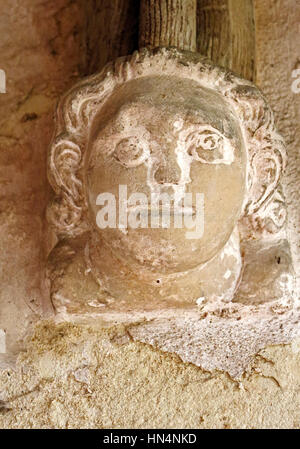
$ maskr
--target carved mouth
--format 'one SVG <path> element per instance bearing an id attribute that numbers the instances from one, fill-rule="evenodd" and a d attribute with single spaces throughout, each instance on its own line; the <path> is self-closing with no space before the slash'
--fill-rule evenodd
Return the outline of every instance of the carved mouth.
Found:
<path id="1" fill-rule="evenodd" d="M 139 206 L 129 206 L 127 210 L 130 212 L 138 212 L 142 215 L 150 217 L 153 216 L 160 216 L 164 215 L 177 216 L 192 216 L 192 217 L 196 216 L 196 209 L 194 206 L 188 207 L 177 207 L 171 206 L 169 207 L 162 205 L 158 207 L 145 206 L 147 207 Z"/>

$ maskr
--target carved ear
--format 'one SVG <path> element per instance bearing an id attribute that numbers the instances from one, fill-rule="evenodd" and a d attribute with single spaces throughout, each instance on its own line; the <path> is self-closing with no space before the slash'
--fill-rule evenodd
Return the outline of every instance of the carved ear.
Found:
<path id="1" fill-rule="evenodd" d="M 248 156 L 248 179 L 247 185 L 248 195 L 247 202 L 244 209 L 246 215 L 250 215 L 255 214 L 262 210 L 271 201 L 279 184 L 280 178 L 286 164 L 286 153 L 284 140 L 277 132 L 275 126 L 273 113 L 259 89 L 252 85 L 246 86 L 241 85 L 230 91 L 230 95 L 235 101 L 234 105 L 241 120 Z"/>
<path id="2" fill-rule="evenodd" d="M 248 215 L 256 213 L 266 205 L 267 205 L 272 198 L 279 184 L 281 174 L 283 170 L 285 163 L 283 156 L 284 154 L 284 144 L 280 136 L 276 135 L 277 139 L 276 140 L 274 134 L 273 139 L 269 138 L 264 138 L 263 141 L 254 138 L 252 142 L 253 147 L 250 153 L 249 170 L 249 176 L 250 180 L 248 194 L 248 200 L 246 208 L 246 212 Z"/>
<path id="3" fill-rule="evenodd" d="M 55 227 L 60 234 L 79 234 L 86 230 L 83 222 L 82 215 L 84 203 L 83 186 L 78 174 L 82 161 L 82 154 L 79 145 L 74 142 L 69 138 L 60 136 L 53 144 L 50 151 L 48 162 L 48 175 L 49 181 L 53 188 L 57 196 L 48 209 L 47 214 L 48 219 Z"/>
<path id="4" fill-rule="evenodd" d="M 57 194 L 64 193 L 71 196 L 75 202 L 79 201 L 82 196 L 82 183 L 78 177 L 77 174 L 81 164 L 81 151 L 79 146 L 75 143 L 68 139 L 64 139 L 58 138 L 52 146 L 50 153 L 48 169 L 49 180 L 53 188 Z"/>

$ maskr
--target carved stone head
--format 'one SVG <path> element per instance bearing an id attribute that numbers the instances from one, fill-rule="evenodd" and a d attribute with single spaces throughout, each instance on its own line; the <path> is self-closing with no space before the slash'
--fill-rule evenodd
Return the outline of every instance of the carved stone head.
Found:
<path id="1" fill-rule="evenodd" d="M 263 239 L 266 235 L 280 232 L 286 218 L 279 186 L 280 175 L 285 165 L 285 150 L 283 141 L 274 128 L 273 114 L 259 90 L 253 84 L 217 67 L 200 55 L 169 49 L 160 49 L 155 51 L 143 50 L 106 66 L 102 72 L 79 83 L 62 98 L 58 108 L 55 137 L 50 150 L 48 170 L 50 182 L 57 196 L 48 209 L 48 217 L 59 239 L 75 239 L 87 234 L 93 256 L 92 263 L 101 266 L 100 272 L 105 271 L 102 260 L 110 252 L 112 273 L 118 263 L 130 273 L 142 273 L 139 278 L 151 283 L 153 277 L 159 285 L 169 276 L 173 280 L 194 269 L 204 281 L 192 294 L 185 288 L 187 296 L 213 295 L 215 277 L 220 272 L 225 279 L 221 287 L 231 298 L 240 278 L 241 266 L 239 239 Z M 118 210 L 112 216 L 115 226 L 99 226 L 99 206 L 104 206 L 104 197 Z M 129 226 L 127 214 L 125 226 L 121 209 L 126 206 L 137 219 L 137 204 L 139 220 L 136 226 Z M 155 225 L 155 216 L 165 212 L 166 206 L 171 219 L 163 225 Z M 180 225 L 179 211 L 190 217 Z M 225 275 L 228 271 L 231 265 L 231 275 Z M 230 260 L 230 251 L 235 260 Z M 190 200 L 184 203 L 185 196 Z"/>

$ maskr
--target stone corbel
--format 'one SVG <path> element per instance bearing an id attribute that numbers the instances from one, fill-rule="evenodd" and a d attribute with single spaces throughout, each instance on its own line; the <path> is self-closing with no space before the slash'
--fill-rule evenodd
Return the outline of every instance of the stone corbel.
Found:
<path id="1" fill-rule="evenodd" d="M 275 127 L 273 114 L 263 95 L 252 82 L 212 63 L 207 57 L 196 53 L 197 0 L 141 0 L 140 49 L 132 55 L 112 61 L 101 72 L 81 81 L 62 97 L 57 112 L 55 136 L 49 152 L 48 177 L 55 193 L 48 210 L 48 219 L 58 240 L 49 257 L 48 272 L 51 299 L 57 320 L 91 323 L 123 322 L 133 339 L 151 344 L 165 351 L 177 353 L 185 362 L 191 362 L 207 370 L 224 370 L 234 377 L 241 377 L 255 353 L 268 344 L 286 343 L 299 334 L 297 300 L 294 293 L 294 275 L 285 228 L 286 213 L 280 178 L 286 164 L 285 144 Z M 145 228 L 131 229 L 125 227 L 98 229 L 99 206 L 103 206 L 101 194 L 115 195 L 121 205 L 119 186 L 126 186 L 126 192 L 158 195 L 164 189 L 172 191 L 175 198 L 187 192 L 204 194 L 204 231 L 198 240 L 185 240 L 184 232 Z"/>

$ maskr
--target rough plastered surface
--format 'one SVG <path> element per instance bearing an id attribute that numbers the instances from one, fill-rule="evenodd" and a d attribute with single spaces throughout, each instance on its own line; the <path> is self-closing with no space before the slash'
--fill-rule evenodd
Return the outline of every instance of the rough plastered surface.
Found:
<path id="1" fill-rule="evenodd" d="M 45 256 L 45 229 L 44 212 L 47 196 L 47 188 L 45 170 L 46 150 L 53 128 L 53 109 L 58 96 L 76 80 L 79 75 L 83 60 L 80 44 L 80 35 L 83 27 L 81 10 L 75 2 L 63 0 L 48 2 L 37 0 L 11 1 L 3 0 L 0 6 L 0 67 L 6 72 L 7 84 L 5 94 L 0 94 L 0 193 L 0 327 L 5 331 L 6 349 L 10 353 L 17 351 L 29 326 L 40 314 L 42 307 L 41 273 Z"/>
<path id="2" fill-rule="evenodd" d="M 300 428 L 299 402 L 300 398 L 300 347 L 297 342 L 288 346 L 274 346 L 260 352 L 240 382 L 233 381 L 226 373 L 215 372 L 209 373 L 181 361 L 175 356 L 162 353 L 140 343 L 132 342 L 124 326 L 100 331 L 63 324 L 56 327 L 52 324 L 44 324 L 28 342 L 27 351 L 21 355 L 15 372 L 3 371 L 0 376 L 0 427 L 13 428 L 211 428 Z"/>
<path id="3" fill-rule="evenodd" d="M 15 370 L 2 371 L 0 377 L 0 428 L 31 427 L 75 428 L 84 427 L 128 427 L 283 428 L 299 428 L 300 355 L 298 340 L 290 344 L 269 347 L 259 352 L 240 382 L 233 381 L 227 374 L 218 372 L 209 373 L 190 364 L 184 363 L 177 357 L 157 350 L 150 346 L 128 340 L 128 335 L 123 328 L 96 331 L 69 324 L 49 324 L 38 331 L 20 357 Z M 16 76 L 18 89 L 7 97 L 0 95 L 0 121 L 5 124 L 11 116 L 10 127 L 1 128 L 1 177 L 1 261 L 2 265 L 1 294 L 4 304 L 10 300 L 17 329 L 24 316 L 21 306 L 30 295 L 33 277 L 41 263 L 40 254 L 41 225 L 40 212 L 46 204 L 46 198 L 41 204 L 37 198 L 45 193 L 46 175 L 42 176 L 45 156 L 44 149 L 51 135 L 53 104 L 57 97 L 77 76 L 81 58 L 69 40 L 74 43 L 73 38 L 62 38 L 56 20 L 50 18 L 59 11 L 74 19 L 79 16 L 68 10 L 75 2 L 63 1 L 47 2 L 21 0 L 1 3 L 1 66 L 10 72 L 9 83 L 13 83 Z M 289 165 L 285 186 L 290 186 L 290 212 L 292 233 L 296 245 L 297 215 L 299 211 L 299 174 L 297 166 L 300 130 L 299 126 L 300 96 L 292 93 L 290 71 L 299 66 L 299 8 L 297 0 L 257 0 L 256 5 L 257 51 L 257 80 L 272 105 L 280 131 L 288 141 Z M 30 115 L 21 124 L 13 114 L 41 81 L 44 87 L 36 89 L 42 96 L 38 97 L 39 119 L 34 119 L 35 115 Z M 17 134 L 19 146 L 7 138 L 7 129 Z M 29 107 L 25 100 L 26 113 L 36 113 L 36 103 Z M 39 205 L 36 222 L 32 215 L 35 204 Z M 48 30 L 45 23 L 49 20 L 54 26 Z M 16 29 L 25 31 L 17 38 Z M 20 117 L 25 116 L 21 107 Z M 38 31 L 42 23 L 43 33 Z M 51 51 L 53 42 L 57 46 Z M 294 246 L 294 257 L 298 253 Z"/>
<path id="4" fill-rule="evenodd" d="M 209 371 L 216 369 L 227 372 L 235 379 L 240 379 L 253 360 L 254 355 L 269 344 L 283 343 L 288 342 L 299 335 L 299 325 L 294 323 L 294 317 L 275 318 L 268 316 L 264 317 L 260 315 L 238 321 L 234 318 L 220 318 L 215 316 L 199 320 L 194 313 L 192 317 L 158 320 L 148 323 L 140 324 L 129 328 L 129 332 L 136 340 L 151 344 L 165 351 L 177 354 L 183 361 L 193 363 L 198 366 Z"/>

